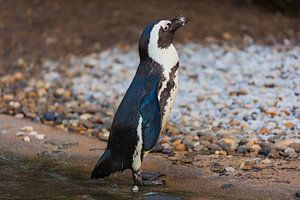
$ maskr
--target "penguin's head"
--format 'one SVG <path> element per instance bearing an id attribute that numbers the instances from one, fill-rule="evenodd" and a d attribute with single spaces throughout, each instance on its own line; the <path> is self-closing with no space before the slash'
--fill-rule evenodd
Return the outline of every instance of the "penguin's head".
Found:
<path id="1" fill-rule="evenodd" d="M 141 59 L 147 57 L 149 51 L 153 51 L 155 49 L 168 49 L 172 44 L 175 32 L 181 27 L 185 25 L 188 21 L 187 17 L 182 16 L 178 16 L 174 18 L 169 20 L 158 20 L 151 23 L 147 25 L 147 26 L 142 33 L 141 36 L 139 43 L 139 51 Z"/>

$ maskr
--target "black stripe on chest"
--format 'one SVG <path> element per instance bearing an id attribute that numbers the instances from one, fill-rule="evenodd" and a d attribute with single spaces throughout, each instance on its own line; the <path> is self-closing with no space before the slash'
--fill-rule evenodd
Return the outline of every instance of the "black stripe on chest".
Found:
<path id="1" fill-rule="evenodd" d="M 168 99 L 171 98 L 171 90 L 175 87 L 177 86 L 175 84 L 176 72 L 179 66 L 179 65 L 178 61 L 177 64 L 173 67 L 172 67 L 170 72 L 169 75 L 169 79 L 167 83 L 165 88 L 163 90 L 160 95 L 160 100 L 161 114 L 163 117 L 166 111 L 166 107 Z M 162 82 L 166 80 L 166 77 L 163 76 L 163 73 L 161 73 L 163 77 L 161 79 L 160 84 L 161 82 L 160 87 L 163 87 L 162 86 Z"/>

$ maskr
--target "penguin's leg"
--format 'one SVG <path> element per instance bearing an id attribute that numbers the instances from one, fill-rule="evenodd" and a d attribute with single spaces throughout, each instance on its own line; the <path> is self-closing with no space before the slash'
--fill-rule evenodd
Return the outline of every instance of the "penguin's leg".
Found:
<path id="1" fill-rule="evenodd" d="M 141 171 L 139 170 L 132 170 L 132 176 L 134 184 L 135 185 L 139 185 L 139 186 L 143 185 L 143 180 L 141 175 Z"/>

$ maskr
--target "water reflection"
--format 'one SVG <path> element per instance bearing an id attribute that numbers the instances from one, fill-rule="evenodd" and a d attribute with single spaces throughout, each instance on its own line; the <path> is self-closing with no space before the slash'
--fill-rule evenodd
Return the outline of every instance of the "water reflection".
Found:
<path id="1" fill-rule="evenodd" d="M 171 191 L 171 189 L 165 186 L 155 187 L 144 187 L 140 188 L 140 192 L 136 193 L 131 192 L 131 181 L 128 177 L 124 178 L 117 176 L 112 176 L 108 179 L 96 182 L 89 179 L 89 175 L 75 168 L 70 166 L 70 164 L 54 162 L 53 160 L 44 158 L 39 160 L 25 160 L 10 156 L 0 153 L 0 199 L 13 199 L 22 199 L 26 198 L 31 199 L 83 199 L 87 200 L 102 199 L 139 199 L 152 200 L 156 199 L 177 200 L 188 196 L 187 195 L 176 191 Z"/>

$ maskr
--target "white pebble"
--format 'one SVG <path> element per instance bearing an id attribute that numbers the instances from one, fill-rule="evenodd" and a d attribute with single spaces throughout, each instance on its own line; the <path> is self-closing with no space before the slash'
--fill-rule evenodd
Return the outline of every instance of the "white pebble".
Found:
<path id="1" fill-rule="evenodd" d="M 31 140 L 29 136 L 26 136 L 23 138 L 24 142 L 30 142 Z"/>
<path id="2" fill-rule="evenodd" d="M 31 126 L 25 126 L 23 127 L 19 130 L 29 132 L 34 130 L 35 129 Z"/>
<path id="3" fill-rule="evenodd" d="M 227 173 L 234 173 L 235 169 L 232 167 L 226 167 L 226 169 L 225 169 Z"/>
<path id="4" fill-rule="evenodd" d="M 24 132 L 20 131 L 16 133 L 16 136 L 25 136 L 27 134 Z"/>
<path id="5" fill-rule="evenodd" d="M 20 113 L 19 113 L 15 115 L 15 118 L 20 119 L 24 118 L 24 114 Z"/>
<path id="6" fill-rule="evenodd" d="M 137 185 L 134 185 L 132 188 L 133 193 L 134 192 L 138 192 L 139 189 Z"/>
<path id="7" fill-rule="evenodd" d="M 30 136 L 37 136 L 39 134 L 35 131 L 31 131 L 27 134 Z"/>
<path id="8" fill-rule="evenodd" d="M 45 135 L 43 134 L 37 134 L 35 137 L 40 140 L 41 140 L 45 139 Z"/>

